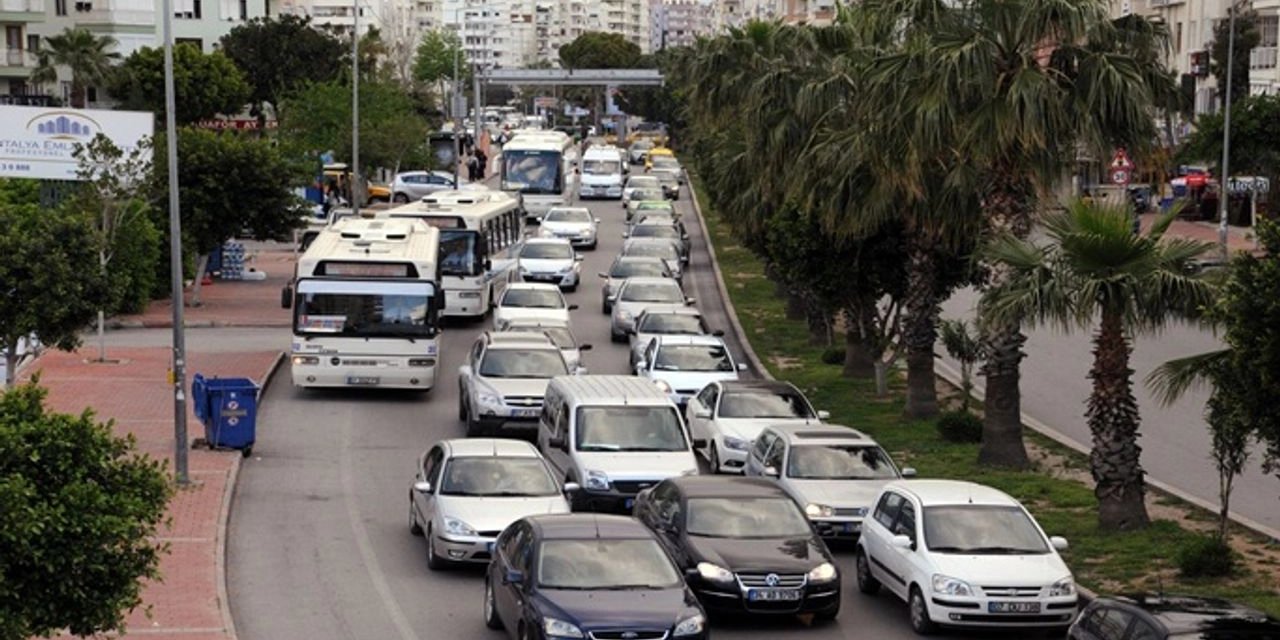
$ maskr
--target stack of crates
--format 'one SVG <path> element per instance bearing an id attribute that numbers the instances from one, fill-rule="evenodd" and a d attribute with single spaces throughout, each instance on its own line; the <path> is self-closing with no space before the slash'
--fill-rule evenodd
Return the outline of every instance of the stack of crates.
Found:
<path id="1" fill-rule="evenodd" d="M 243 243 L 232 241 L 228 241 L 222 248 L 221 270 L 220 277 L 226 280 L 240 280 L 244 278 L 245 266 L 245 247 Z"/>

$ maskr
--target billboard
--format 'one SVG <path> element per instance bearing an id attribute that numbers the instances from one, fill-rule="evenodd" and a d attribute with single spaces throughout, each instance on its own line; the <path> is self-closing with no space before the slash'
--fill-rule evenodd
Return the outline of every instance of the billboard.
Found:
<path id="1" fill-rule="evenodd" d="M 78 165 L 73 155 L 77 145 L 89 143 L 98 133 L 105 134 L 119 147 L 127 152 L 136 147 L 144 138 L 152 136 L 154 131 L 154 117 L 152 113 L 142 112 L 16 106 L 0 105 L 0 177 L 57 180 L 76 180 Z"/>

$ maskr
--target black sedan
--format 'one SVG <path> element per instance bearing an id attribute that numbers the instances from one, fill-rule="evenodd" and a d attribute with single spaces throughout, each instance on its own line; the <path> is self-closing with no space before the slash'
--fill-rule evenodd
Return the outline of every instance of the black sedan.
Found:
<path id="1" fill-rule="evenodd" d="M 822 619 L 833 619 L 839 614 L 841 598 L 840 576 L 829 550 L 795 501 L 772 481 L 766 479 L 705 476 L 683 476 L 666 480 L 638 495 L 634 514 L 652 530 L 685 573 L 687 581 L 705 607 L 710 611 L 774 614 L 811 613 Z"/>
<path id="2" fill-rule="evenodd" d="M 1068 640 L 1156 640 L 1177 639 L 1218 640 L 1280 640 L 1280 621 L 1258 610 L 1220 599 L 1161 594 L 1141 594 L 1124 596 L 1095 598 L 1082 612 L 1068 632 Z"/>
<path id="3" fill-rule="evenodd" d="M 632 518 L 594 514 L 528 516 L 508 526 L 496 540 L 494 554 L 485 576 L 484 615 L 486 625 L 495 629 L 506 628 L 508 637 L 520 640 L 548 640 L 556 638 L 593 638 L 597 640 L 705 640 L 708 636 L 705 614 L 679 572 L 650 531 Z"/>

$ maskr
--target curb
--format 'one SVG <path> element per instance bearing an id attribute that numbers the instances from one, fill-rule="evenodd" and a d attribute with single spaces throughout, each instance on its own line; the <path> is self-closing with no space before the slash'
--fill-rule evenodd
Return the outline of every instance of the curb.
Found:
<path id="1" fill-rule="evenodd" d="M 243 456 L 234 455 L 232 467 L 229 472 L 227 488 L 224 492 L 217 525 L 216 540 L 215 568 L 217 588 L 217 596 L 224 629 L 231 640 L 237 640 L 238 636 L 230 608 L 228 592 L 228 578 L 226 568 L 226 554 L 232 503 L 238 486 L 238 478 Z M 257 397 L 259 402 L 274 379 L 285 357 L 284 351 L 280 351 L 260 381 Z"/>
<path id="2" fill-rule="evenodd" d="M 269 328 L 273 329 L 290 328 L 290 324 L 251 322 L 225 321 L 198 320 L 184 322 L 184 328 L 189 329 L 216 328 Z M 169 329 L 173 328 L 172 320 L 158 321 L 130 320 L 109 320 L 105 325 L 108 330 L 157 329 Z"/>
<path id="3" fill-rule="evenodd" d="M 1089 448 L 1055 428 L 1021 411 L 1020 418 L 1024 425 L 1058 443 L 1085 455 L 1091 453 Z M 1216 514 L 1219 508 L 1208 501 L 1190 494 L 1155 478 L 1148 474 L 1145 479 L 1146 484 L 1195 506 Z M 1273 540 L 1280 540 L 1280 531 L 1249 518 L 1230 512 L 1229 517 L 1234 523 Z M 937 374 L 954 386 L 959 387 L 961 378 L 959 372 L 947 362 L 937 359 L 934 368 Z M 973 394 L 977 400 L 982 401 L 985 397 L 985 389 L 974 385 Z"/>
<path id="4" fill-rule="evenodd" d="M 755 373 L 762 378 L 768 380 L 775 380 L 763 364 L 751 345 L 741 324 L 731 299 L 719 264 L 714 246 L 699 203 L 699 199 L 692 180 L 689 180 L 689 187 L 692 206 L 697 217 L 712 268 L 717 287 L 732 329 L 737 337 L 746 357 Z"/>

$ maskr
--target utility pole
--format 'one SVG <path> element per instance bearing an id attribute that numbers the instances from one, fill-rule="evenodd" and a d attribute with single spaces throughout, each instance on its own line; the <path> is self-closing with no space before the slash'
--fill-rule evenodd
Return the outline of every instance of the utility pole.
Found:
<path id="1" fill-rule="evenodd" d="M 177 151 L 176 109 L 172 27 L 173 11 L 170 0 L 162 0 L 164 47 L 164 80 L 166 120 L 166 140 L 167 156 L 172 318 L 172 381 L 174 397 L 175 463 L 175 480 L 178 485 L 189 485 L 186 399 L 185 392 L 185 352 L 183 268 Z"/>
<path id="2" fill-rule="evenodd" d="M 1229 258 L 1228 243 L 1228 217 L 1230 196 L 1229 185 L 1229 165 L 1233 70 L 1235 65 L 1234 56 L 1235 30 L 1235 0 L 1230 0 L 1228 5 L 1229 19 L 1228 49 L 1226 83 L 1226 93 L 1224 102 L 1223 143 L 1220 184 L 1220 215 L 1218 237 L 1221 261 L 1225 264 Z"/>
<path id="3" fill-rule="evenodd" d="M 460 88 L 459 65 L 459 43 L 454 52 L 454 66 L 452 82 L 451 108 L 454 124 L 453 130 L 454 152 L 453 175 L 455 189 L 459 183 L 460 178 L 461 146 L 460 134 L 462 130 L 462 120 L 460 114 L 459 99 L 461 95 Z"/>
<path id="4" fill-rule="evenodd" d="M 359 59 L 358 54 L 359 34 L 358 30 L 359 20 L 359 0 L 353 0 L 352 49 L 352 113 L 352 161 L 351 192 L 353 216 L 359 219 L 360 213 L 360 199 L 359 142 Z"/>

